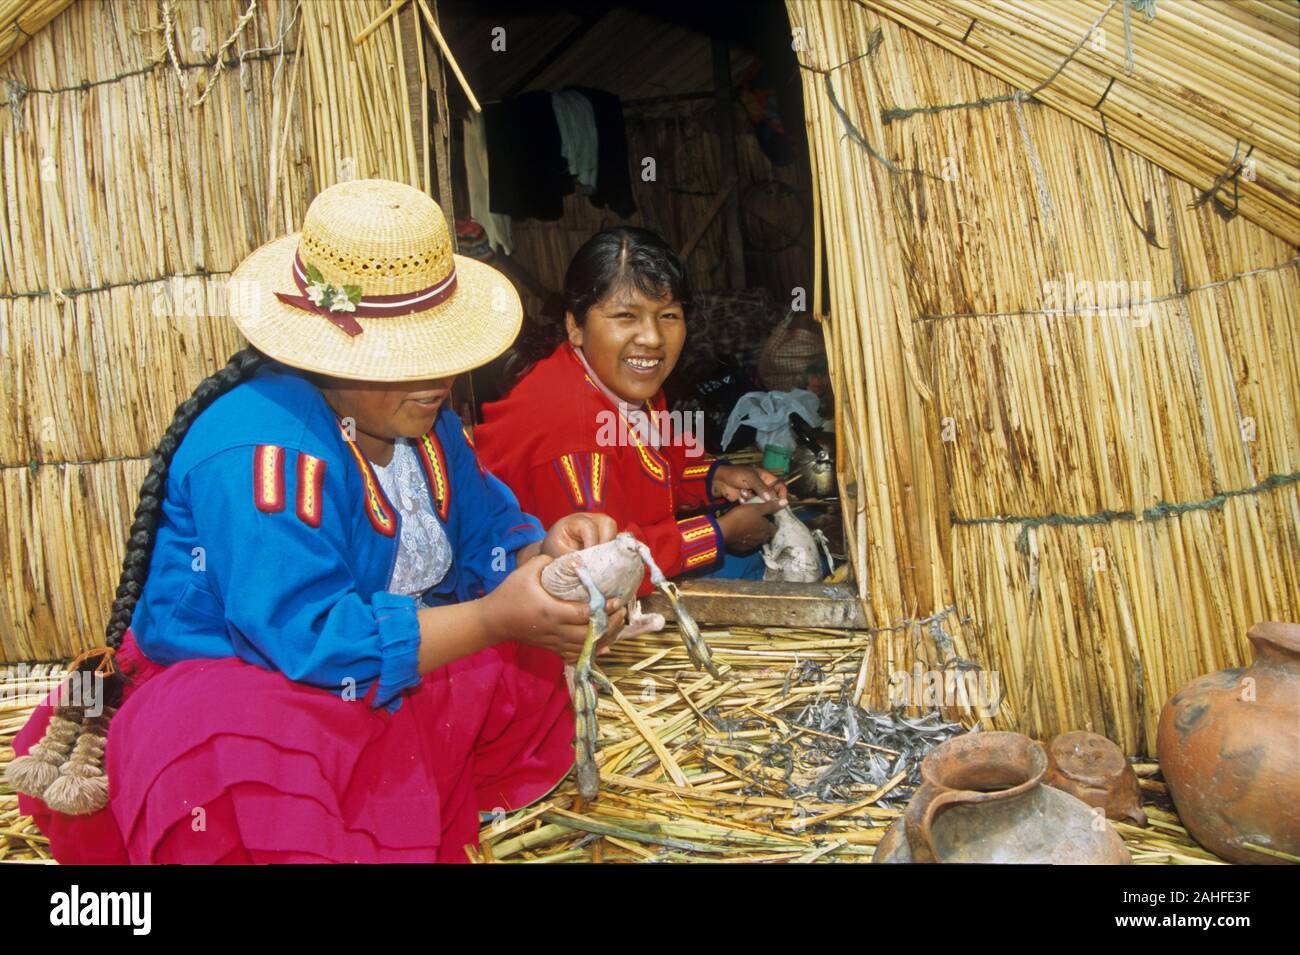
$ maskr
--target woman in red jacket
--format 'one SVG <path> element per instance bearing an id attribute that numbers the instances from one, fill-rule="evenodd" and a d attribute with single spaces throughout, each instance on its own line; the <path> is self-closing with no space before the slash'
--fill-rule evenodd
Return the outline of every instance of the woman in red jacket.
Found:
<path id="1" fill-rule="evenodd" d="M 579 250 L 566 273 L 564 339 L 555 326 L 546 326 L 518 346 L 516 358 L 532 362 L 504 399 L 484 406 L 484 422 L 474 432 L 480 460 L 515 492 L 523 509 L 546 522 L 575 511 L 604 512 L 646 544 L 666 575 L 695 574 L 761 578 L 762 564 L 757 548 L 772 535 L 773 525 L 767 516 L 786 504 L 786 488 L 765 470 L 735 465 L 704 455 L 696 416 L 667 412 L 662 386 L 681 354 L 692 301 L 685 267 L 661 237 L 641 228 L 619 227 L 598 233 Z M 751 501 L 715 515 L 719 506 Z"/>

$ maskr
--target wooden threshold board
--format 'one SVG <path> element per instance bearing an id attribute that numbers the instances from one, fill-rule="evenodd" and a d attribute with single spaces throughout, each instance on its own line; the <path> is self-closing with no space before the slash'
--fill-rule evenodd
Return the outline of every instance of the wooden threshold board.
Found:
<path id="1" fill-rule="evenodd" d="M 844 584 L 799 583 L 709 579 L 680 581 L 678 585 L 688 609 L 700 626 L 773 626 L 854 630 L 867 629 L 868 625 L 856 592 Z M 672 611 L 663 593 L 655 592 L 641 600 L 643 612 L 661 612 L 671 623 Z"/>

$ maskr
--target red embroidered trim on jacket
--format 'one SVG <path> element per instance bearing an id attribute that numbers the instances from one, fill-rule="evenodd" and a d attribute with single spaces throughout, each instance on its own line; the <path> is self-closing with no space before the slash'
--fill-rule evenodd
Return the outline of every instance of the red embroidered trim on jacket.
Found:
<path id="1" fill-rule="evenodd" d="M 720 542 L 713 522 L 706 516 L 701 515 L 677 521 L 677 527 L 682 539 L 683 568 L 688 570 L 713 564 L 718 559 Z"/>
<path id="2" fill-rule="evenodd" d="M 451 493 L 443 449 L 434 431 L 430 430 L 418 440 L 417 447 L 421 460 L 425 468 L 436 511 L 440 519 L 446 523 L 450 510 L 450 499 Z"/>
<path id="3" fill-rule="evenodd" d="M 601 452 L 573 452 L 554 459 L 552 464 L 571 504 L 577 510 L 599 510 L 605 502 L 604 492 L 608 466 Z"/>
<path id="4" fill-rule="evenodd" d="M 608 468 L 604 460 L 603 454 L 597 452 L 590 455 L 589 468 L 589 486 L 593 507 L 598 509 L 604 502 L 604 484 Z"/>
<path id="5" fill-rule="evenodd" d="M 584 491 L 584 483 L 580 475 L 580 467 L 577 459 L 579 455 L 575 453 L 558 456 L 553 462 L 553 466 L 572 506 L 577 510 L 586 510 L 586 495 Z"/>
<path id="6" fill-rule="evenodd" d="M 643 470 L 656 483 L 671 487 L 672 479 L 671 468 L 668 462 L 656 449 L 642 441 L 637 428 L 629 422 L 620 409 L 619 414 L 622 424 L 635 447 Z M 654 415 L 653 410 L 641 409 L 643 415 Z M 652 417 L 648 421 L 653 422 Z"/>
<path id="7" fill-rule="evenodd" d="M 298 453 L 297 469 L 296 513 L 307 525 L 316 528 L 320 527 L 323 510 L 322 492 L 327 462 L 308 454 Z"/>
<path id="8" fill-rule="evenodd" d="M 683 469 L 681 478 L 683 481 L 702 480 L 706 478 L 713 463 L 713 459 L 708 459 L 701 463 L 687 466 Z"/>
<path id="9" fill-rule="evenodd" d="M 397 529 L 396 516 L 390 507 L 368 460 L 340 422 L 340 428 L 344 442 L 352 453 L 357 463 L 362 479 L 365 491 L 365 512 L 375 530 L 387 537 L 394 537 Z"/>
<path id="10" fill-rule="evenodd" d="M 253 468 L 254 492 L 255 505 L 260 510 L 267 513 L 275 513 L 283 510 L 285 505 L 285 492 L 283 466 L 284 462 L 284 449 L 274 445 L 259 445 L 255 447 Z"/>

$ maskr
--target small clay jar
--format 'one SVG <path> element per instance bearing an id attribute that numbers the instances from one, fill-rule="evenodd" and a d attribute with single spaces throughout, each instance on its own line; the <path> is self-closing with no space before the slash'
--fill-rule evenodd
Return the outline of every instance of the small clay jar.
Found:
<path id="1" fill-rule="evenodd" d="M 1007 732 L 977 732 L 955 737 L 928 754 L 921 766 L 922 782 L 903 815 L 880 842 L 872 859 L 876 862 L 983 862 L 987 863 L 1126 864 L 1133 860 L 1119 837 L 1098 812 L 1071 795 L 1044 784 L 1048 760 L 1042 747 L 1024 735 Z"/>
<path id="2" fill-rule="evenodd" d="M 1147 826 L 1147 817 L 1141 806 L 1140 788 L 1136 774 L 1118 746 L 1106 737 L 1087 731 L 1071 731 L 1057 736 L 1044 748 L 1049 763 L 1045 780 L 1048 785 L 1072 795 L 1089 805 L 1103 810 L 1107 818 L 1130 822 L 1139 826 Z"/>
<path id="3" fill-rule="evenodd" d="M 1300 857 L 1300 624 L 1267 622 L 1254 625 L 1247 635 L 1257 655 L 1250 667 L 1223 670 L 1192 680 L 1168 701 L 1161 715 L 1157 742 L 1160 765 L 1182 822 L 1197 841 L 1216 855 L 1233 862 L 1281 864 L 1290 860 L 1259 849 Z"/>

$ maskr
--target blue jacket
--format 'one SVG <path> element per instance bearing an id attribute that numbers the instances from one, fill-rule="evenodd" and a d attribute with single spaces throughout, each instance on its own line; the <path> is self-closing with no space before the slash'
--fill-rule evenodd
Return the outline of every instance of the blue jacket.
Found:
<path id="1" fill-rule="evenodd" d="M 402 691 L 419 683 L 417 601 L 385 591 L 396 559 L 400 517 L 384 496 L 371 467 L 314 384 L 282 365 L 270 364 L 217 400 L 193 422 L 171 462 L 149 573 L 131 625 L 140 650 L 161 665 L 194 658 L 238 657 L 302 683 L 363 697 L 373 688 L 372 705 L 397 710 Z M 453 566 L 423 601 L 430 606 L 473 599 L 495 588 L 515 567 L 514 551 L 545 536 L 538 520 L 520 511 L 512 491 L 479 465 L 456 414 L 444 406 L 430 432 L 416 442 L 437 513 L 453 549 Z"/>

